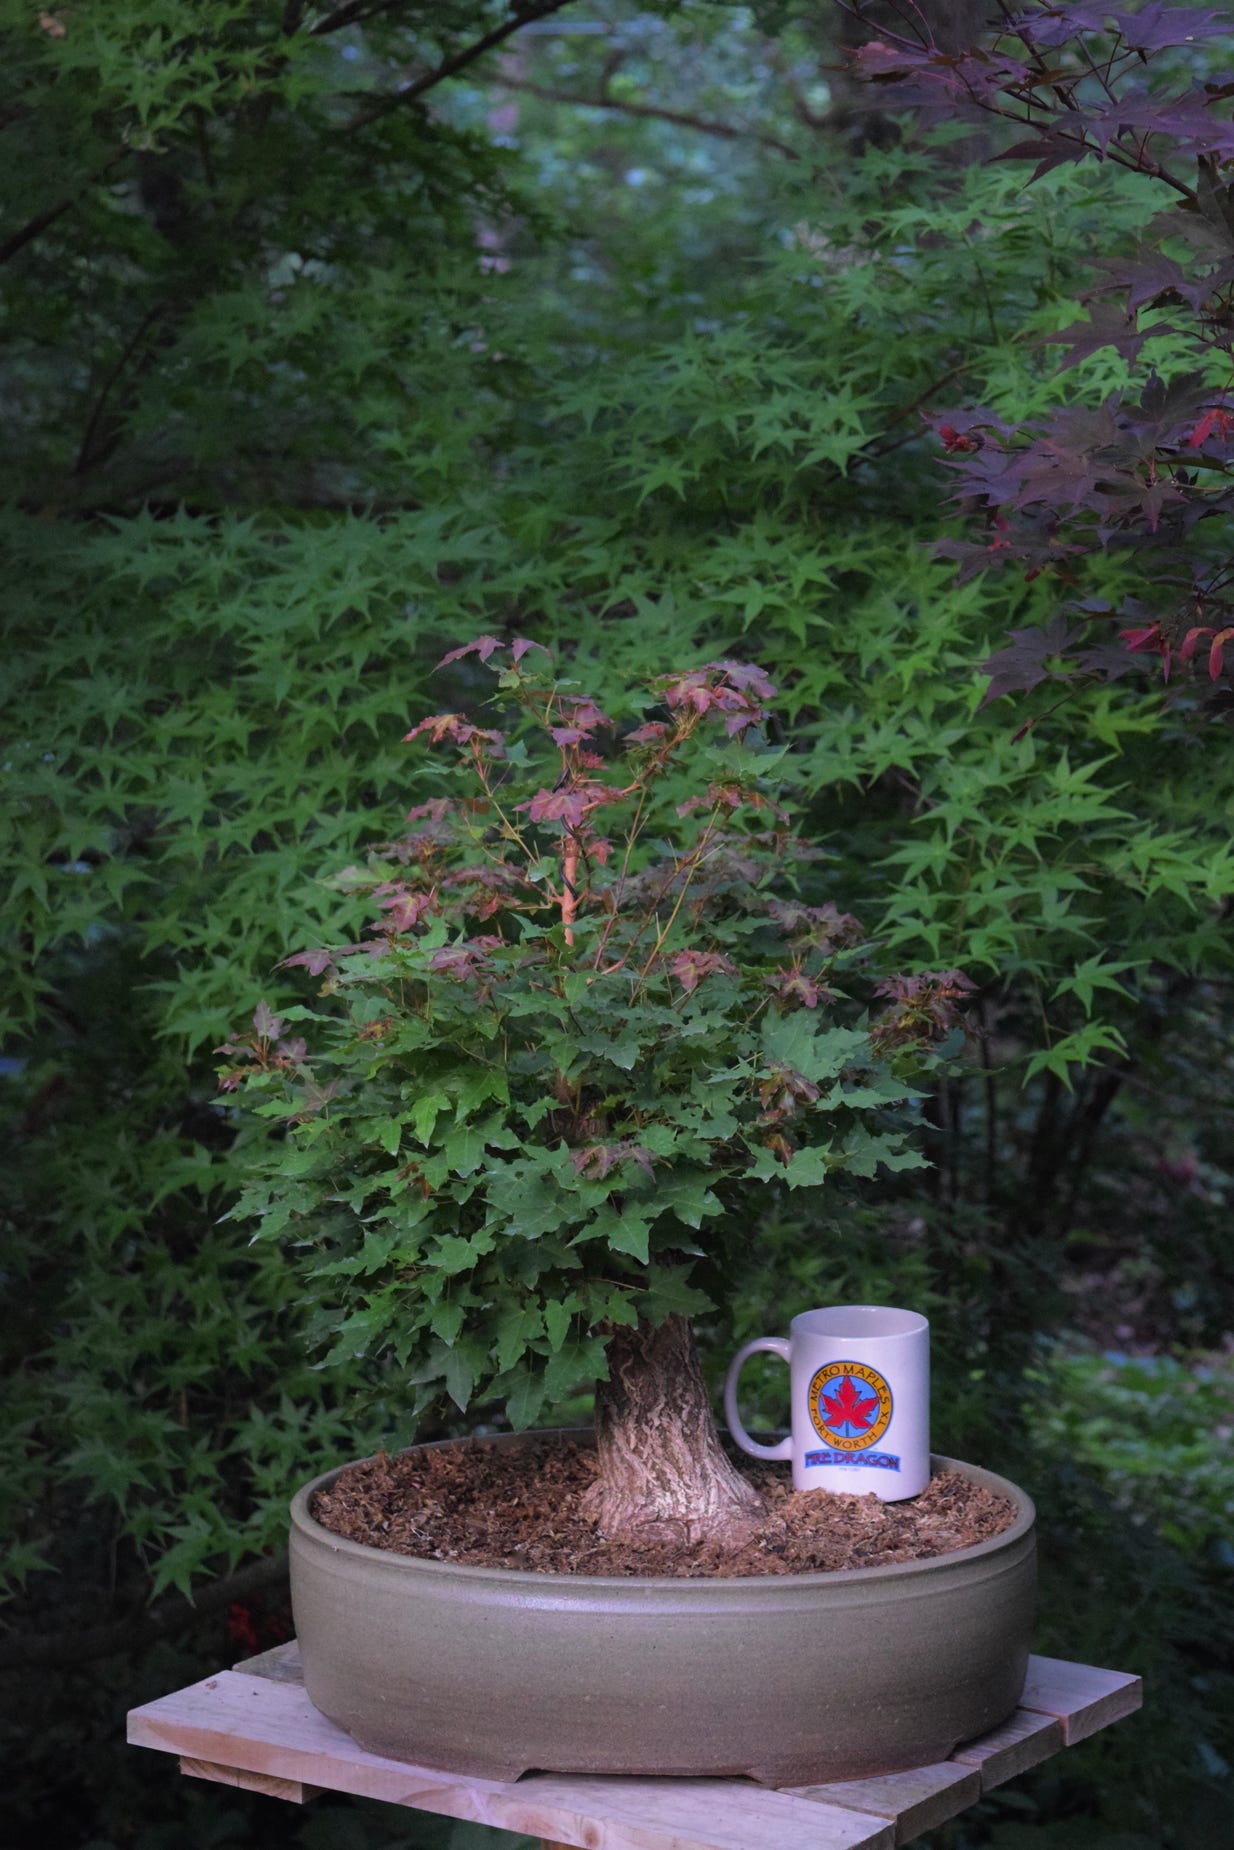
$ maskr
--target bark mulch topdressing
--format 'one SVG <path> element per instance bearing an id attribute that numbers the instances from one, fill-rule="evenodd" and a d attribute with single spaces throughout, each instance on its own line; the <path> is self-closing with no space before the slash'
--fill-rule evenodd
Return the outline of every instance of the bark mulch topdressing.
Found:
<path id="1" fill-rule="evenodd" d="M 937 1474 L 919 1497 L 887 1504 L 874 1496 L 793 1491 L 788 1466 L 742 1464 L 741 1469 L 765 1499 L 767 1514 L 755 1536 L 735 1553 L 689 1543 L 642 1545 L 604 1541 L 577 1513 L 578 1500 L 595 1476 L 595 1451 L 572 1439 L 509 1448 L 468 1444 L 385 1455 L 350 1466 L 313 1500 L 312 1514 L 326 1529 L 360 1543 L 425 1559 L 536 1572 L 623 1576 L 727 1577 L 792 1574 L 889 1565 L 938 1556 L 993 1537 L 1011 1526 L 1017 1512 L 1011 1501 L 948 1469 Z"/>

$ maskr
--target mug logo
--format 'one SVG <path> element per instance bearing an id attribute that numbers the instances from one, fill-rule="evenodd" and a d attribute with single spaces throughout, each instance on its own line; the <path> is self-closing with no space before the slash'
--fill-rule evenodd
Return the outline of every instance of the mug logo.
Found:
<path id="1" fill-rule="evenodd" d="M 849 1453 L 860 1452 L 873 1445 L 884 1435 L 891 1421 L 893 1406 L 891 1390 L 885 1378 L 874 1368 L 857 1362 L 841 1360 L 829 1363 L 817 1370 L 810 1382 L 807 1401 L 811 1422 L 819 1437 L 836 1450 Z"/>

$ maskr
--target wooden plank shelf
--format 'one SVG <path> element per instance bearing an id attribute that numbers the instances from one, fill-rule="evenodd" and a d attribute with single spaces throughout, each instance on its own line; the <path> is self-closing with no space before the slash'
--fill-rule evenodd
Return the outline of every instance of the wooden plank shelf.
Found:
<path id="1" fill-rule="evenodd" d="M 509 1783 L 459 1776 L 369 1754 L 312 1706 L 303 1686 L 295 1641 L 129 1713 L 129 1743 L 177 1754 L 182 1773 L 302 1803 L 324 1790 L 355 1794 L 537 1837 L 550 1850 L 579 1845 L 585 1850 L 892 1850 L 963 1811 L 993 1787 L 1139 1709 L 1143 1690 L 1138 1677 L 1043 1657 L 1032 1657 L 1021 1706 L 1004 1726 L 959 1748 L 947 1762 L 882 1777 L 771 1791 L 741 1779 L 681 1779 L 533 1774 Z"/>

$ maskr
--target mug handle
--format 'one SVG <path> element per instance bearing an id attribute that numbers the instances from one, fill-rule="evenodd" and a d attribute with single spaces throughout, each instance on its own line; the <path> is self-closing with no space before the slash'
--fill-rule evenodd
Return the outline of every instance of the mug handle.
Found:
<path id="1" fill-rule="evenodd" d="M 737 1401 L 737 1386 L 741 1369 L 747 1359 L 756 1352 L 765 1351 L 776 1355 L 787 1364 L 790 1359 L 790 1344 L 788 1340 L 774 1337 L 762 1337 L 747 1343 L 735 1356 L 729 1366 L 724 1383 L 724 1408 L 729 1432 L 740 1448 L 753 1457 L 773 1461 L 786 1460 L 792 1458 L 792 1437 L 787 1437 L 770 1448 L 751 1440 L 740 1419 Z"/>

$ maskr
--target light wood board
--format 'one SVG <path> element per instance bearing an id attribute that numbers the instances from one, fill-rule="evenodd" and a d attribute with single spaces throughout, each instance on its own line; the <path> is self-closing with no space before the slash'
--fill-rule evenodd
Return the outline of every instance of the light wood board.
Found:
<path id="1" fill-rule="evenodd" d="M 1060 1720 L 1066 1745 L 1073 1745 L 1139 1709 L 1144 1697 L 1140 1678 L 1052 1658 L 1031 1657 L 1020 1706 L 1052 1715 Z"/>
<path id="2" fill-rule="evenodd" d="M 295 1641 L 131 1712 L 129 1742 L 177 1754 L 183 1772 L 301 1802 L 323 1789 L 345 1792 L 506 1829 L 582 1850 L 891 1850 L 959 1813 L 992 1787 L 1139 1708 L 1142 1694 L 1139 1678 L 1051 1659 L 1032 1658 L 1021 1706 L 1004 1726 L 962 1747 L 945 1763 L 874 1778 L 769 1792 L 740 1779 L 671 1779 L 533 1774 L 511 1783 L 459 1776 L 369 1754 L 314 1708 L 304 1690 Z"/>
<path id="3" fill-rule="evenodd" d="M 963 1744 L 956 1750 L 953 1759 L 978 1771 L 982 1792 L 986 1791 L 1023 1772 L 1060 1750 L 1066 1743 L 1061 1721 L 1053 1716 L 1020 1708 L 1001 1726 L 975 1741 Z"/>
<path id="4" fill-rule="evenodd" d="M 981 1775 L 976 1768 L 948 1761 L 902 1772 L 808 1788 L 794 1789 L 800 1796 L 814 1798 L 888 1820 L 894 1827 L 897 1844 L 903 1844 L 959 1814 L 982 1796 Z"/>

